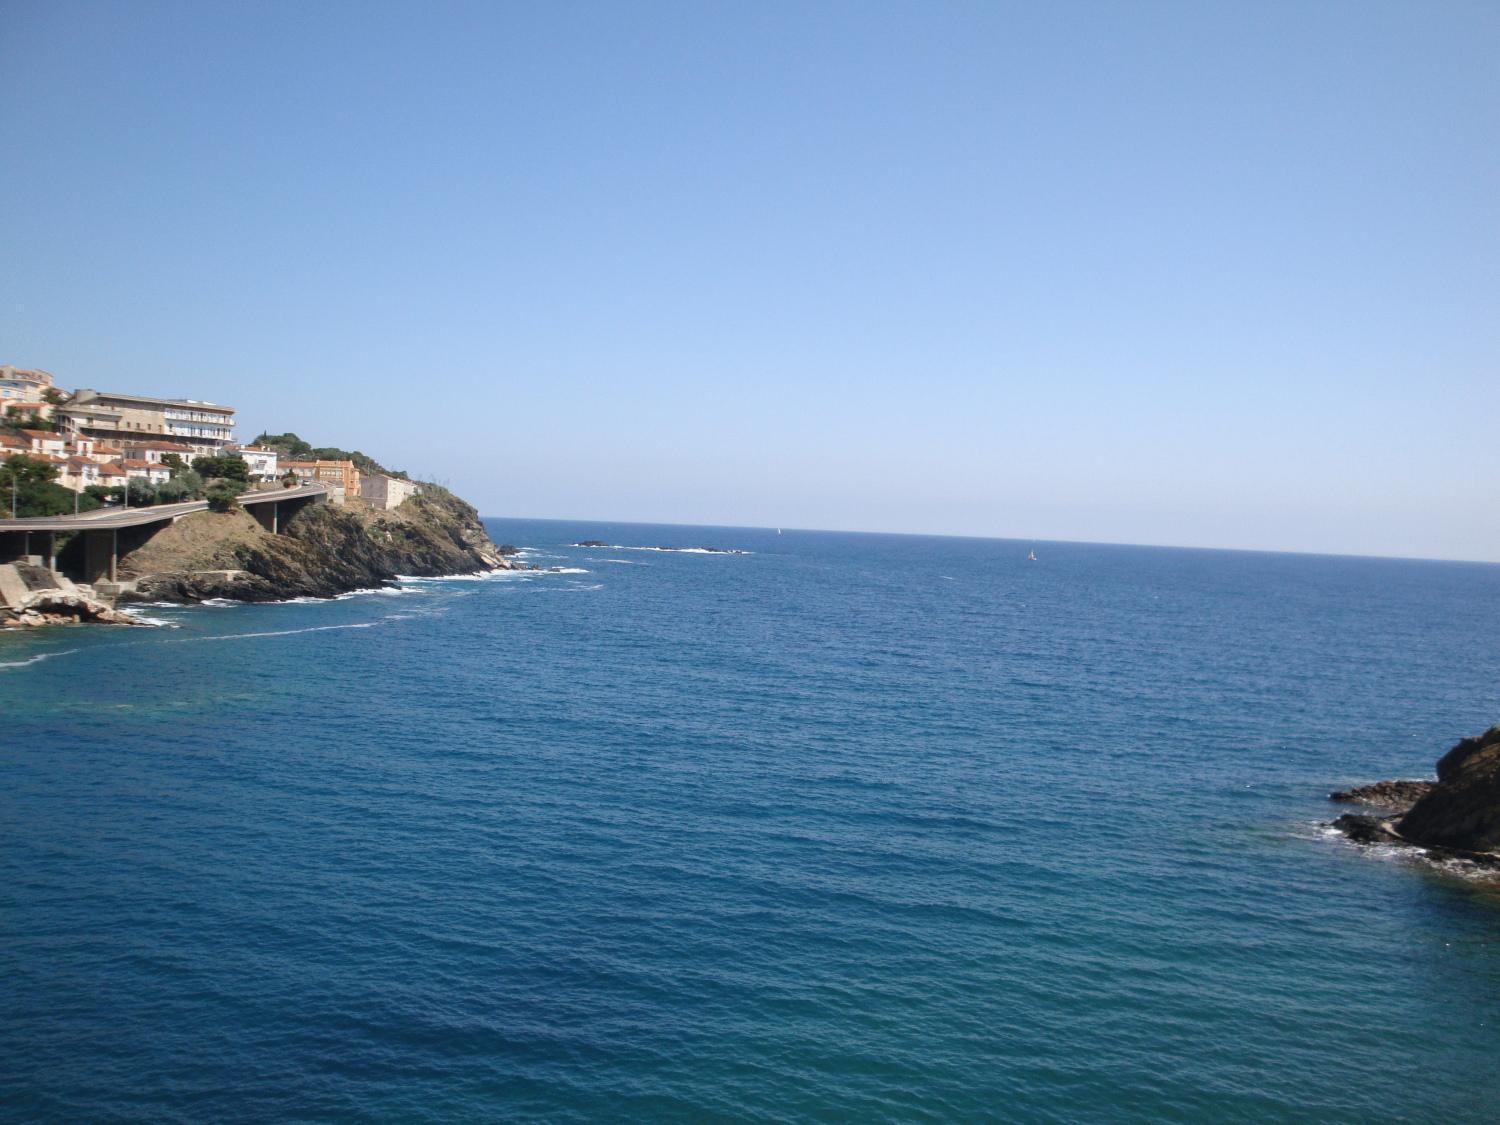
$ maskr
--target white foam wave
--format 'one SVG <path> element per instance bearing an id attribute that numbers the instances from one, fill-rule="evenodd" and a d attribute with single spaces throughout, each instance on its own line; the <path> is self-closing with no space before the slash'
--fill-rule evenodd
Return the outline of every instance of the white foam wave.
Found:
<path id="1" fill-rule="evenodd" d="M 469 582 L 493 580 L 527 572 L 501 569 L 493 569 L 452 575 L 432 576 L 396 575 L 397 581 L 405 583 Z"/>
<path id="2" fill-rule="evenodd" d="M 267 631 L 184 638 L 183 643 L 194 641 L 219 641 L 287 636 L 316 632 L 373 628 L 380 622 L 359 622 L 353 623 L 307 627 L 296 629 Z"/>
<path id="3" fill-rule="evenodd" d="M 181 628 L 181 622 L 166 618 L 147 615 L 136 612 L 130 612 L 133 619 L 140 624 L 152 627 Z"/>
<path id="4" fill-rule="evenodd" d="M 703 555 L 747 555 L 753 553 L 748 551 L 735 549 L 731 550 L 713 550 L 705 548 L 682 548 L 623 546 L 615 549 L 642 551 L 661 553 L 677 553 Z"/>
<path id="5" fill-rule="evenodd" d="M 213 608 L 221 608 L 237 606 L 245 604 L 244 602 L 234 599 L 220 598 L 213 598 L 204 600 L 196 604 L 201 606 Z"/>
<path id="6" fill-rule="evenodd" d="M 624 550 L 663 553 L 676 553 L 706 555 L 750 555 L 755 552 L 742 549 L 715 549 L 699 547 L 637 546 L 602 544 L 587 544 L 595 549 Z M 582 547 L 586 544 L 576 543 L 572 547 Z"/>
<path id="7" fill-rule="evenodd" d="M 384 587 L 364 588 L 336 595 L 330 600 L 337 601 L 342 601 L 365 596 L 400 596 L 406 594 L 422 592 L 419 587 L 411 586 L 395 586 L 393 587 Z M 323 599 L 312 599 L 316 601 Z"/>
<path id="8" fill-rule="evenodd" d="M 29 666 L 57 657 L 75 653 L 80 650 L 73 649 L 39 654 L 23 660 L 10 662 L 0 662 L 0 669 L 9 669 Z"/>

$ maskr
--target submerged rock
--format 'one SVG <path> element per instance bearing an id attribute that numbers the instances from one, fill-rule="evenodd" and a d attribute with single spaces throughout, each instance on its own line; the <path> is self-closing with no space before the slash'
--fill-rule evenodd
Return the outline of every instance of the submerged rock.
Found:
<path id="1" fill-rule="evenodd" d="M 1393 830 L 1390 821 L 1378 816 L 1359 814 L 1343 814 L 1333 822 L 1333 827 L 1338 829 L 1355 842 L 1365 844 L 1388 843 L 1405 843 Z"/>
<path id="2" fill-rule="evenodd" d="M 1340 802 L 1384 807 L 1405 811 L 1434 788 L 1434 782 L 1422 780 L 1386 780 L 1329 793 L 1329 799 Z"/>

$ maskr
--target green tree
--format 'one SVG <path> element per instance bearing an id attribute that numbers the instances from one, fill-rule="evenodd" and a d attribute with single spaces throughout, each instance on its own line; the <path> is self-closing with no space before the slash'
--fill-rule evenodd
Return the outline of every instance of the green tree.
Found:
<path id="1" fill-rule="evenodd" d="M 260 447 L 275 449 L 282 457 L 292 460 L 300 460 L 311 459 L 313 449 L 311 445 L 296 434 L 291 432 L 275 435 L 263 432 L 255 440 L 253 444 Z"/>
<path id="2" fill-rule="evenodd" d="M 0 487 L 9 488 L 15 483 L 22 486 L 55 481 L 57 474 L 56 468 L 52 465 L 23 454 L 15 454 L 6 458 L 0 465 Z"/>
<path id="3" fill-rule="evenodd" d="M 90 495 L 77 495 L 71 490 L 56 483 L 57 471 L 54 466 L 24 455 L 13 455 L 0 464 L 0 510 L 9 516 L 13 500 L 16 517 L 70 514 L 76 506 L 79 511 L 94 510 L 100 506 L 98 499 Z"/>
<path id="4" fill-rule="evenodd" d="M 210 510 L 217 512 L 226 512 L 238 507 L 238 490 L 225 480 L 216 482 L 208 488 L 205 494 Z"/>
<path id="5" fill-rule="evenodd" d="M 13 432 L 18 430 L 29 429 L 47 431 L 55 431 L 57 427 L 54 422 L 44 419 L 34 411 L 24 412 L 16 405 L 12 404 L 6 407 L 4 418 L 5 428 Z"/>
<path id="6" fill-rule="evenodd" d="M 230 454 L 214 456 L 199 456 L 192 461 L 192 468 L 205 479 L 229 480 L 237 482 L 243 487 L 249 484 L 249 467 L 242 457 Z"/>
<path id="7" fill-rule="evenodd" d="M 131 507 L 148 507 L 160 502 L 156 487 L 144 480 L 137 478 L 129 478 L 126 485 L 129 496 L 129 503 Z"/>
<path id="8" fill-rule="evenodd" d="M 194 490 L 190 488 L 181 474 L 157 485 L 155 489 L 157 501 L 161 503 L 176 503 L 192 498 Z"/>

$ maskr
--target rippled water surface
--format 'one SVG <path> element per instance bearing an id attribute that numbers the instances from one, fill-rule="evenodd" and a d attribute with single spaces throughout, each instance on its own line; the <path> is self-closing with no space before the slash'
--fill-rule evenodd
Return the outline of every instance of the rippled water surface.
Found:
<path id="1" fill-rule="evenodd" d="M 571 572 L 438 581 L 318 603 L 152 610 L 164 628 L 0 637 L 0 1114 L 15 1119 L 707 1120 L 1494 1120 L 1500 1085 L 1500 892 L 1320 834 L 1331 786 L 1423 773 L 1454 739 L 1500 721 L 1500 567 L 1052 544 L 931 538 L 494 521 L 491 533 Z M 565 547 L 583 537 L 624 545 L 722 546 L 752 553 L 719 555 Z"/>

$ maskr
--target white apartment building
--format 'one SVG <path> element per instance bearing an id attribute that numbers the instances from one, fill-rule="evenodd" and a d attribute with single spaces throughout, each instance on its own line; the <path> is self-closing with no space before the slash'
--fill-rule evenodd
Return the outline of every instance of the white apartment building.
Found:
<path id="1" fill-rule="evenodd" d="M 232 442 L 235 410 L 231 407 L 195 400 L 157 398 L 80 389 L 66 405 L 58 408 L 57 414 L 68 430 L 128 447 L 168 438 L 189 445 L 195 454 L 217 454 Z"/>
<path id="2" fill-rule="evenodd" d="M 236 454 L 246 461 L 251 478 L 274 479 L 278 474 L 278 452 L 273 449 L 249 446 L 243 446 L 232 450 Z"/>

